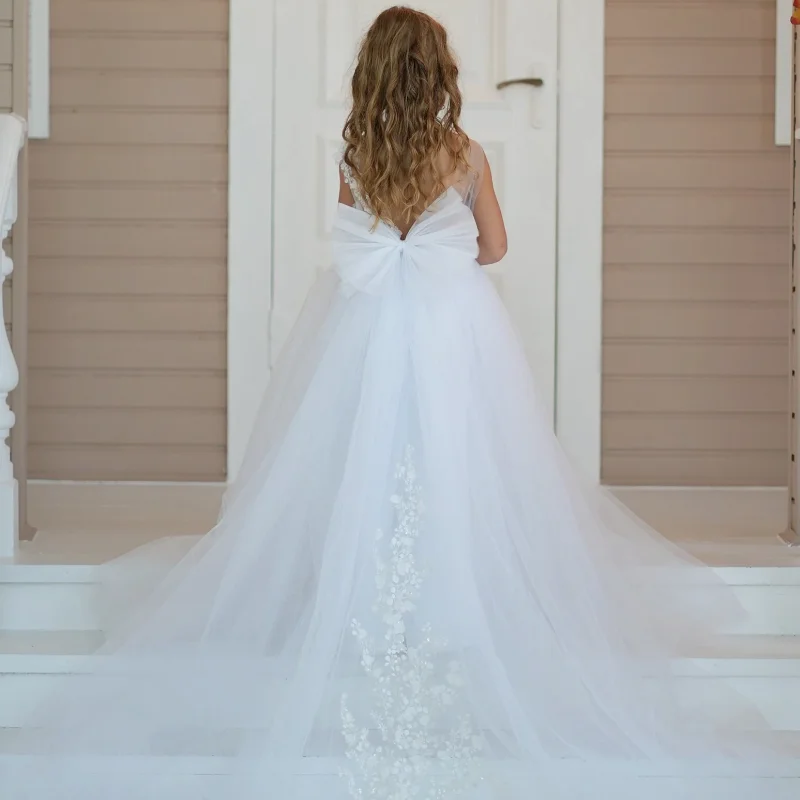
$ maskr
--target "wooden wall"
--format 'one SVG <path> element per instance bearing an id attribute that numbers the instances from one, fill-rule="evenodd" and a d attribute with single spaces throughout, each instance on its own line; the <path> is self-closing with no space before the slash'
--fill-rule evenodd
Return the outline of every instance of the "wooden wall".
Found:
<path id="1" fill-rule="evenodd" d="M 31 145 L 30 208 L 30 454 L 32 478 L 79 480 L 224 480 L 226 460 L 226 293 L 228 0 L 51 0 L 52 48 L 52 137 Z"/>
<path id="2" fill-rule="evenodd" d="M 790 326 L 790 162 L 788 149 L 774 146 L 775 1 L 721 2 L 714 0 L 659 2 L 607 0 L 603 455 L 603 480 L 610 484 L 693 485 L 786 485 L 787 475 L 788 334 Z"/>

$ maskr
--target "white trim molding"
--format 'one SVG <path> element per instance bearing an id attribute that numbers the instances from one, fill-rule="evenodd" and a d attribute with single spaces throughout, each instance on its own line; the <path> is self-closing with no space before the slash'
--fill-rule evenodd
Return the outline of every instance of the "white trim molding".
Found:
<path id="1" fill-rule="evenodd" d="M 50 133 L 50 0 L 29 0 L 29 66 L 28 137 L 32 139 L 47 139 Z"/>
<path id="2" fill-rule="evenodd" d="M 776 0 L 777 9 L 776 30 L 775 106 L 775 144 L 781 146 L 791 145 L 793 135 L 792 102 L 794 29 L 791 20 L 793 9 L 793 0 Z"/>
<path id="3" fill-rule="evenodd" d="M 556 363 L 556 430 L 561 444 L 574 466 L 592 482 L 599 483 L 601 459 L 603 250 L 604 156 L 604 43 L 605 0 L 562 0 L 560 8 L 560 44 L 558 204 L 558 265 Z"/>
<path id="4" fill-rule="evenodd" d="M 230 5 L 229 119 L 228 319 L 228 451 L 227 464 L 228 482 L 233 481 L 237 475 L 268 379 L 272 268 L 272 233 L 273 92 L 274 84 L 273 54 L 275 0 L 233 0 Z"/>

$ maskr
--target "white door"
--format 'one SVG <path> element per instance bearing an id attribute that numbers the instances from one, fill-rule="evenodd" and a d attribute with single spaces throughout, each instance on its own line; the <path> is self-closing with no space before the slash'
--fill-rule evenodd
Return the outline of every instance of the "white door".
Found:
<path id="1" fill-rule="evenodd" d="M 428 0 L 415 6 L 438 17 L 447 27 L 461 64 L 461 81 L 465 102 L 463 128 L 483 145 L 490 160 L 508 231 L 509 253 L 502 263 L 489 269 L 521 335 L 544 399 L 554 408 L 556 348 L 556 253 L 558 0 Z M 391 3 L 379 0 L 278 0 L 276 23 L 274 173 L 273 306 L 271 318 L 272 360 L 281 348 L 317 273 L 329 265 L 329 234 L 338 191 L 337 156 L 341 146 L 341 130 L 346 114 L 347 88 L 358 40 L 373 18 Z M 541 87 L 522 82 L 499 89 L 501 81 L 541 78 Z"/>

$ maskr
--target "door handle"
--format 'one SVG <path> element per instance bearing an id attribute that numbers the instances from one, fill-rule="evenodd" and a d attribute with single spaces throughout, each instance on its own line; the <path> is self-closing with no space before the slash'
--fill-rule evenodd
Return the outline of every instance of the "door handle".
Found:
<path id="1" fill-rule="evenodd" d="M 527 78 L 523 78 L 506 80 L 501 82 L 496 85 L 497 90 L 501 90 L 513 85 L 525 85 L 538 88 L 544 86 L 544 82 L 543 78 L 529 77 Z"/>

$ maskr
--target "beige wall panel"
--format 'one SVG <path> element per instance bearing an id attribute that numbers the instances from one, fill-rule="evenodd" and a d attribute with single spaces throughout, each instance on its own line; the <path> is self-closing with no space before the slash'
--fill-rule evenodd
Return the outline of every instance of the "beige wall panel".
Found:
<path id="1" fill-rule="evenodd" d="M 88 76 L 82 71 L 64 71 L 53 76 L 51 90 L 59 99 L 59 108 L 81 105 L 85 108 L 105 108 L 112 105 L 117 109 L 177 109 L 225 109 L 227 105 L 227 77 L 223 71 L 218 74 L 209 75 L 202 72 L 195 74 L 168 74 L 156 81 L 147 72 L 126 74 L 121 76 L 90 72 Z"/>
<path id="2" fill-rule="evenodd" d="M 0 65 L 0 112 L 5 113 L 10 113 L 15 111 L 14 106 L 14 73 L 10 65 Z"/>
<path id="3" fill-rule="evenodd" d="M 620 265 L 605 264 L 605 296 L 607 300 L 707 301 L 762 301 L 785 302 L 791 287 L 790 277 L 783 264 L 770 265 L 706 264 L 661 264 L 648 266 L 639 264 Z"/>
<path id="4" fill-rule="evenodd" d="M 225 373 L 208 370 L 160 370 L 156 367 L 129 370 L 121 367 L 105 371 L 94 371 L 90 366 L 79 369 L 64 368 L 36 370 L 31 374 L 31 392 L 39 399 L 36 408 L 90 408 L 94 409 L 115 408 L 141 409 L 154 407 L 154 396 L 159 408 L 225 410 L 227 385 Z"/>
<path id="5" fill-rule="evenodd" d="M 723 450 L 701 452 L 670 449 L 645 452 L 629 452 L 609 451 L 605 452 L 605 469 L 615 476 L 615 482 L 620 485 L 667 486 L 753 486 L 753 475 L 758 475 L 761 483 L 766 486 L 784 486 L 786 472 L 785 459 L 780 454 L 786 450 L 743 451 L 727 448 Z"/>
<path id="6" fill-rule="evenodd" d="M 126 445 L 184 445 L 188 437 L 192 437 L 194 445 L 215 446 L 225 434 L 225 417 L 219 410 L 153 409 L 141 409 L 135 414 L 137 425 L 130 425 L 131 412 L 127 409 L 39 409 L 31 415 L 31 424 L 46 446 L 57 445 L 93 445 L 112 446 L 117 444 Z"/>
<path id="7" fill-rule="evenodd" d="M 617 79 L 608 86 L 605 100 L 608 113 L 620 114 L 709 115 L 738 115 L 745 106 L 751 114 L 767 114 L 774 104 L 774 77 L 712 78 L 698 78 L 686 83 L 679 83 L 668 78 L 660 81 L 631 77 Z"/>
<path id="8" fill-rule="evenodd" d="M 86 296 L 118 293 L 165 297 L 186 294 L 188 286 L 194 296 L 223 296 L 227 289 L 225 275 L 224 261 L 211 259 L 199 259 L 127 258 L 122 257 L 97 259 L 79 258 L 71 259 L 35 258 L 30 290 L 38 294 L 54 293 L 59 294 L 70 294 L 76 282 L 84 287 L 82 294 Z"/>
<path id="9" fill-rule="evenodd" d="M 172 112 L 100 110 L 93 108 L 78 116 L 71 110 L 54 107 L 51 116 L 51 126 L 53 141 L 63 144 L 90 145 L 128 145 L 132 147 L 155 144 L 169 144 L 182 146 L 219 144 L 225 138 L 227 129 L 227 115 L 216 111 L 200 111 Z"/>
<path id="10" fill-rule="evenodd" d="M 774 47 L 775 28 L 770 42 L 750 36 L 743 40 L 705 42 L 673 40 L 668 46 L 664 46 L 667 40 L 664 32 L 657 29 L 650 30 L 651 41 L 614 42 L 609 40 L 606 51 L 606 73 L 609 78 L 621 76 L 656 77 L 675 81 L 711 77 L 720 78 L 730 82 L 734 78 L 775 75 Z M 674 13 L 679 15 L 683 9 L 677 4 Z M 712 0 L 708 0 L 709 4 L 720 5 Z"/>
<path id="11" fill-rule="evenodd" d="M 227 38 L 221 31 L 218 38 L 183 39 L 174 37 L 166 38 L 152 38 L 145 32 L 111 40 L 106 40 L 100 36 L 93 38 L 55 38 L 51 45 L 51 64 L 54 70 L 77 69 L 104 69 L 112 61 L 117 69 L 170 70 L 177 62 L 184 70 L 227 70 L 228 48 Z"/>
<path id="12" fill-rule="evenodd" d="M 0 18 L 0 65 L 6 65 L 11 68 L 13 60 L 13 30 L 8 22 Z"/>
<path id="13" fill-rule="evenodd" d="M 702 415 L 663 415 L 655 417 L 632 417 L 610 415 L 605 419 L 603 433 L 608 449 L 616 451 L 688 450 L 729 449 L 760 451 L 769 450 L 779 451 L 784 448 L 788 430 L 787 421 L 784 414 L 760 415 L 752 420 L 749 415 L 732 413 L 709 418 Z"/>
<path id="14" fill-rule="evenodd" d="M 739 152 L 736 156 L 736 169 L 731 169 L 731 156 L 726 153 L 655 153 L 642 155 L 629 152 L 617 153 L 607 153 L 605 161 L 605 184 L 607 189 L 654 189 L 658 188 L 709 189 L 773 189 L 786 181 L 786 155 L 781 149 L 775 148 L 772 152 L 751 154 Z"/>
<path id="15" fill-rule="evenodd" d="M 775 3 L 722 3 L 712 0 L 660 3 L 607 0 L 604 279 L 603 481 L 612 484 L 677 485 L 782 485 L 786 483 L 790 267 L 790 170 L 788 149 L 774 146 Z"/>
<path id="16" fill-rule="evenodd" d="M 652 3 L 639 0 L 620 1 L 607 3 L 606 23 L 610 45 L 628 39 L 641 39 L 646 31 L 655 32 L 662 41 L 682 40 L 701 40 L 707 45 L 712 45 L 715 41 L 745 40 L 754 38 L 772 40 L 775 34 L 775 11 L 772 3 L 759 0 L 734 3 L 730 2 Z"/>
<path id="17" fill-rule="evenodd" d="M 88 332 L 100 334 L 111 332 L 190 333 L 225 332 L 225 298 L 198 298 L 186 296 L 176 298 L 144 297 L 137 295 L 94 296 L 54 295 L 37 295 L 37 321 L 36 332 Z"/>
<path id="18" fill-rule="evenodd" d="M 606 318 L 605 334 L 608 339 L 657 339 L 742 340 L 779 339 L 786 335 L 786 324 L 785 303 L 717 302 L 689 302 L 671 301 L 655 302 L 638 301 L 634 302 L 605 302 L 604 309 Z"/>
<path id="19" fill-rule="evenodd" d="M 607 344 L 605 352 L 605 373 L 617 376 L 662 376 L 666 375 L 703 376 L 756 376 L 785 377 L 789 354 L 788 343 L 783 341 L 773 342 L 769 340 L 763 343 L 725 343 L 715 342 L 711 343 L 690 341 L 685 343 L 674 342 L 621 341 Z"/>
<path id="20" fill-rule="evenodd" d="M 34 220 L 31 224 L 30 244 L 31 258 L 125 258 L 181 259 L 194 257 L 224 260 L 226 256 L 226 225 L 205 223 L 167 223 L 156 221 L 134 224 L 86 221 L 79 230 L 74 224 L 62 222 L 45 222 Z"/>
<path id="21" fill-rule="evenodd" d="M 227 32 L 228 18 L 228 0 L 51 0 L 51 24 L 54 30 L 62 34 L 73 33 L 80 35 L 113 33 L 118 36 L 127 36 L 133 33 L 145 33 L 153 35 L 168 33 L 186 36 L 193 34 L 219 34 Z"/>
<path id="22" fill-rule="evenodd" d="M 226 361 L 226 337 L 221 333 L 168 334 L 147 332 L 139 333 L 108 333 L 101 338 L 91 333 L 70 332 L 66 333 L 37 333 L 30 335 L 29 358 L 32 367 L 43 370 L 76 369 L 120 369 L 124 370 L 151 369 L 171 371 L 189 370 L 198 371 L 213 371 Z"/>
<path id="23" fill-rule="evenodd" d="M 57 185 L 50 182 L 43 182 L 32 188 L 30 194 L 32 204 L 36 207 L 39 221 L 118 221 L 143 222 L 156 220 L 160 222 L 177 221 L 208 221 L 215 223 L 225 217 L 227 205 L 227 192 L 224 186 L 210 188 L 206 185 L 193 186 L 155 185 L 86 187 Z"/>
<path id="24" fill-rule="evenodd" d="M 29 457 L 31 471 L 39 474 L 50 471 L 58 474 L 74 476 L 70 480 L 83 481 L 94 481 L 97 475 L 107 476 L 109 481 L 206 481 L 211 468 L 218 472 L 225 469 L 226 452 L 224 447 L 161 445 L 112 445 L 106 446 L 50 445 L 46 446 L 31 444 Z"/>
<path id="25" fill-rule="evenodd" d="M 653 228 L 649 229 L 607 226 L 605 232 L 605 263 L 626 264 L 704 264 L 735 265 L 763 263 L 769 265 L 784 264 L 787 259 L 787 247 L 785 231 L 774 231 L 729 229 L 725 230 L 665 229 Z"/>
<path id="26" fill-rule="evenodd" d="M 756 190 L 726 191 L 676 188 L 672 190 L 607 190 L 605 204 L 605 221 L 609 226 L 680 228 L 755 227 L 769 230 L 773 229 L 782 234 L 791 223 L 791 211 L 786 202 L 785 190 L 761 190 L 758 194 L 758 202 L 754 202 Z"/>
<path id="27" fill-rule="evenodd" d="M 186 147 L 182 145 L 153 146 L 129 151 L 125 159 L 119 158 L 119 149 L 114 146 L 95 146 L 82 148 L 48 143 L 38 148 L 35 163 L 31 164 L 31 180 L 38 185 L 55 182 L 98 182 L 136 184 L 144 182 L 159 182 L 168 186 L 175 183 L 196 183 L 201 180 L 204 185 L 216 185 L 227 188 L 227 151 L 224 146 Z"/>
<path id="28" fill-rule="evenodd" d="M 228 0 L 51 0 L 51 139 L 34 143 L 31 152 L 31 335 L 31 468 L 34 478 L 81 480 L 224 480 L 226 457 L 226 333 Z"/>
<path id="29" fill-rule="evenodd" d="M 11 68 L 0 68 L 0 106 L 7 112 L 12 110 L 13 106 L 13 74 Z"/>
<path id="30" fill-rule="evenodd" d="M 604 408 L 607 413 L 628 412 L 632 414 L 693 413 L 722 414 L 734 412 L 739 413 L 786 413 L 786 381 L 785 377 L 743 376 L 713 376 L 671 375 L 667 376 L 606 376 L 604 380 Z"/>
<path id="31" fill-rule="evenodd" d="M 654 115 L 617 115 L 608 118 L 606 124 L 606 147 L 609 152 L 627 151 L 640 152 L 670 151 L 687 152 L 731 153 L 730 164 L 734 166 L 736 159 L 732 156 L 741 152 L 761 152 L 774 135 L 774 121 L 771 116 L 759 116 L 722 117 L 718 115 L 700 116 L 670 116 L 659 118 Z"/>

